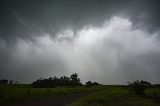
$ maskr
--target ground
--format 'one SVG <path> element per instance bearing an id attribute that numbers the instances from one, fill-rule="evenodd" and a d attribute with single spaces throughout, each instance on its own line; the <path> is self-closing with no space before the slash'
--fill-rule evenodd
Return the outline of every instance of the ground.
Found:
<path id="1" fill-rule="evenodd" d="M 71 103 L 72 102 L 80 98 L 80 97 L 88 95 L 90 93 L 84 92 L 86 93 L 77 93 L 65 95 L 63 95 L 56 97 L 51 98 L 43 100 L 38 100 L 30 102 L 26 102 L 16 103 L 4 104 L 1 106 L 64 106 Z"/>
<path id="2" fill-rule="evenodd" d="M 139 95 L 133 92 L 129 87 L 125 86 L 105 86 L 91 87 L 87 87 L 83 86 L 77 87 L 69 86 L 71 87 L 66 87 L 46 88 L 24 88 L 10 87 L 6 87 L 4 90 L 4 87 L 1 87 L 0 92 L 0 97 L 1 95 L 0 102 L 1 102 L 0 106 L 160 106 L 160 101 L 159 103 L 160 97 L 160 88 L 147 88 L 144 95 Z M 156 97 L 155 95 L 156 92 Z"/>

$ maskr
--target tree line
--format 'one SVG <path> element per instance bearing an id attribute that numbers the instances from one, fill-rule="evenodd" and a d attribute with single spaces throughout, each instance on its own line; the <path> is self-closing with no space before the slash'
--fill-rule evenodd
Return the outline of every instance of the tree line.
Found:
<path id="1" fill-rule="evenodd" d="M 74 73 L 69 76 L 71 77 L 63 76 L 59 77 L 59 78 L 55 76 L 53 77 L 45 78 L 41 78 L 35 81 L 30 84 L 32 86 L 30 87 L 39 88 L 52 88 L 56 86 L 82 86 L 83 84 L 81 83 L 81 79 L 79 78 L 77 73 Z M 18 82 L 16 81 L 14 82 L 13 80 L 9 80 L 4 79 L 0 80 L 0 84 L 5 85 L 25 85 L 23 84 L 18 84 Z M 88 87 L 100 85 L 98 82 L 94 82 L 88 81 L 84 84 Z"/>
<path id="2" fill-rule="evenodd" d="M 78 74 L 76 73 L 73 74 L 69 77 L 63 76 L 59 78 L 55 76 L 56 77 L 52 77 L 43 79 L 41 78 L 37 80 L 31 84 L 33 86 L 31 87 L 42 88 L 48 87 L 46 88 L 52 88 L 56 86 L 78 86 L 82 85 L 80 78 L 78 78 Z"/>
<path id="3" fill-rule="evenodd" d="M 5 85 L 9 84 L 10 85 L 14 84 L 15 85 L 19 83 L 16 81 L 14 82 L 13 80 L 1 79 L 0 82 L 0 84 L 4 84 Z"/>

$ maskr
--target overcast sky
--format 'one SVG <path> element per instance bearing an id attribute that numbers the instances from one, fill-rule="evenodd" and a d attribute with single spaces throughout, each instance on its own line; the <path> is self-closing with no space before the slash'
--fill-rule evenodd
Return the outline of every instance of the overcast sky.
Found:
<path id="1" fill-rule="evenodd" d="M 0 0 L 0 79 L 5 78 L 5 79 L 14 80 L 23 83 L 30 83 L 41 77 L 45 78 L 55 76 L 68 76 L 73 73 L 77 73 L 83 82 L 90 80 L 99 82 L 105 84 L 126 84 L 127 81 L 140 80 L 146 80 L 155 83 L 160 83 L 160 8 L 160 4 L 159 0 Z"/>

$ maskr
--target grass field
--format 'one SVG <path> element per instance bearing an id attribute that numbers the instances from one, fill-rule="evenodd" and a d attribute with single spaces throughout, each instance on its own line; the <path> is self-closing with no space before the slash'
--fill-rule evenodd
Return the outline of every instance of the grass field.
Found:
<path id="1" fill-rule="evenodd" d="M 160 88 L 154 88 L 146 89 L 145 92 L 145 96 L 141 96 L 137 95 L 129 90 L 128 88 L 116 87 L 109 87 L 105 89 L 105 90 L 97 92 L 82 98 L 69 105 L 70 106 L 160 106 L 160 105 L 153 95 L 153 91 L 155 91 L 158 95 L 160 98 Z"/>
<path id="2" fill-rule="evenodd" d="M 138 95 L 133 92 L 128 88 L 127 87 L 109 86 L 101 86 L 93 87 L 77 86 L 61 86 L 53 88 L 31 88 L 31 87 L 27 85 L 22 85 L 24 86 L 0 86 L 0 103 L 12 103 L 22 101 L 30 101 L 39 99 L 43 99 L 51 97 L 55 97 L 59 95 L 63 95 L 75 93 L 87 92 L 91 92 L 92 93 L 87 96 L 85 96 L 76 101 L 69 105 L 70 106 L 160 106 L 153 92 L 156 92 L 158 99 L 160 98 L 160 88 L 149 88 L 145 90 L 145 95 L 143 96 Z"/>
<path id="3" fill-rule="evenodd" d="M 52 88 L 32 88 L 28 86 L 1 86 L 0 89 L 0 102 L 3 103 L 9 103 L 21 101 L 25 101 L 38 99 L 42 99 L 46 98 L 60 95 L 64 95 L 73 93 L 88 92 L 99 91 L 100 89 L 104 89 L 104 87 L 97 87 L 89 88 L 82 86 L 77 87 L 71 86 L 63 86 Z"/>

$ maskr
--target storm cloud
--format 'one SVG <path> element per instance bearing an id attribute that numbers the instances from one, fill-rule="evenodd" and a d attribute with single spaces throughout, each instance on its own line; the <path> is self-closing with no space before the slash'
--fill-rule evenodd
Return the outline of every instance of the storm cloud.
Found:
<path id="1" fill-rule="evenodd" d="M 121 1 L 107 0 L 82 0 L 76 1 L 68 0 L 70 1 L 60 0 L 11 0 L 13 1 L 5 0 L 1 0 L 0 7 L 0 78 L 4 78 L 16 80 L 20 82 L 30 83 L 36 79 L 42 77 L 69 75 L 73 73 L 78 73 L 83 82 L 88 80 L 97 81 L 104 84 L 124 84 L 128 81 L 138 80 L 137 79 L 149 81 L 155 83 L 159 83 L 160 67 L 159 65 L 160 61 L 160 30 L 159 32 L 160 24 L 159 4 L 158 0 L 142 0 L 138 1 L 126 0 Z"/>

